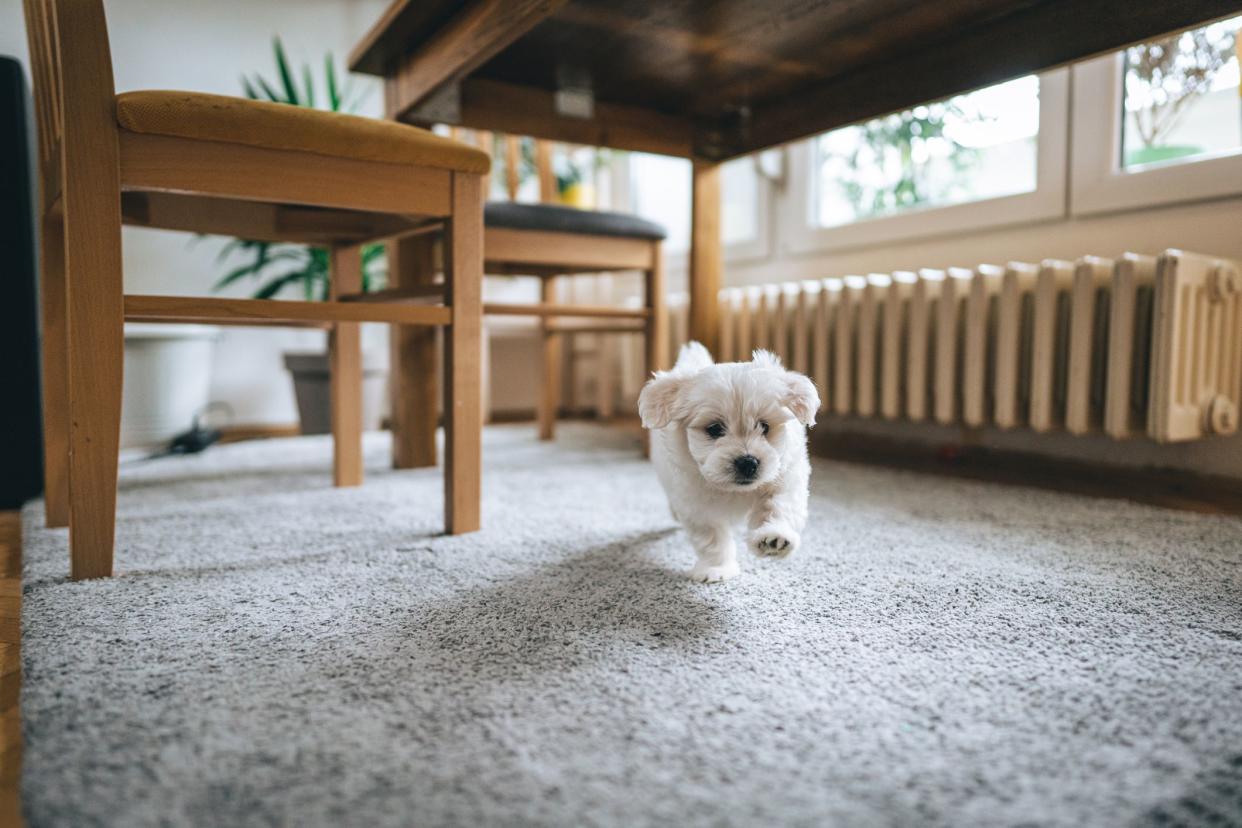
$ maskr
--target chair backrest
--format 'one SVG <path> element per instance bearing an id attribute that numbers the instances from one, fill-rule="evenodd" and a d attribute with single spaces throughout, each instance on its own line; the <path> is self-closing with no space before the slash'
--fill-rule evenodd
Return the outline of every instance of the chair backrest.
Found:
<path id="1" fill-rule="evenodd" d="M 88 155 L 98 157 L 89 147 L 93 142 L 109 140 L 115 147 L 115 93 L 105 16 L 101 0 L 24 0 L 38 131 L 39 160 L 45 203 L 56 196 L 57 192 L 48 192 L 50 169 L 61 164 L 67 145 L 86 149 Z M 109 147 L 99 147 L 106 153 Z"/>
<path id="2" fill-rule="evenodd" d="M 552 163 L 553 146 L 551 142 L 541 139 L 535 139 L 535 167 L 539 185 L 539 195 L 541 203 L 556 203 L 558 199 L 558 190 Z M 519 187 L 519 168 L 521 160 L 521 137 L 507 134 L 503 138 L 502 144 L 504 153 L 505 189 L 510 201 L 516 200 Z M 452 127 L 450 131 L 451 137 L 458 140 L 472 140 L 480 149 L 491 154 L 493 150 L 493 132 L 474 129 L 471 138 L 467 138 L 463 129 L 459 127 Z"/>

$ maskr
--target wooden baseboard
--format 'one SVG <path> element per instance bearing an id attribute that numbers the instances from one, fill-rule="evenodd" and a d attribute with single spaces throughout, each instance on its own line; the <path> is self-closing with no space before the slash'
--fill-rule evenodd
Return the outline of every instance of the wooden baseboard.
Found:
<path id="1" fill-rule="evenodd" d="M 563 421 L 583 421 L 600 422 L 615 425 L 639 425 L 638 418 L 632 414 L 616 414 L 611 417 L 605 418 L 600 417 L 595 408 L 584 407 L 580 408 L 559 408 L 556 417 L 558 422 Z M 511 409 L 490 412 L 489 422 L 496 424 L 507 424 L 527 422 L 533 422 L 537 419 L 535 409 Z"/>
<path id="2" fill-rule="evenodd" d="M 20 711 L 21 666 L 20 651 L 21 638 L 22 522 L 19 511 L 2 511 L 0 515 L 0 825 L 22 826 L 20 792 L 22 747 Z"/>
<path id="3" fill-rule="evenodd" d="M 248 440 L 295 436 L 300 435 L 300 428 L 298 424 L 258 424 L 256 425 L 238 425 L 228 426 L 221 429 L 221 443 L 230 443 Z"/>
<path id="4" fill-rule="evenodd" d="M 812 433 L 811 450 L 814 455 L 846 461 L 897 468 L 924 473 L 1039 488 L 1068 493 L 1126 500 L 1173 509 L 1216 514 L 1242 515 L 1242 480 L 1172 469 L 1123 467 L 1104 463 L 1078 461 L 1025 452 L 1001 450 L 974 445 L 907 441 L 869 434 L 822 430 Z"/>
<path id="5" fill-rule="evenodd" d="M 248 440 L 295 436 L 301 434 L 298 424 L 259 424 L 227 426 L 221 429 L 221 443 L 231 443 Z M 494 411 L 489 414 L 489 422 L 499 424 L 532 422 L 537 418 L 534 409 L 511 409 Z M 593 409 L 589 408 L 563 409 L 558 412 L 558 419 L 567 420 L 600 420 Z M 618 416 L 607 419 L 611 423 L 638 421 L 632 416 Z M 388 431 L 392 425 L 386 419 L 380 427 Z"/>

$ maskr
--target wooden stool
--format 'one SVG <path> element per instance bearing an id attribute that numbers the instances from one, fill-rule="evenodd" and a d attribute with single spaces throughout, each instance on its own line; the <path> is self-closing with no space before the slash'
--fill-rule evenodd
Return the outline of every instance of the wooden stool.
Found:
<path id="1" fill-rule="evenodd" d="M 665 367 L 667 348 L 664 277 L 662 255 L 663 226 L 632 215 L 573 208 L 555 204 L 556 184 L 551 165 L 551 144 L 536 140 L 536 162 L 541 204 L 517 203 L 519 138 L 504 136 L 507 202 L 489 202 L 485 208 L 484 233 L 485 274 L 535 277 L 541 280 L 541 301 L 533 304 L 484 303 L 484 315 L 538 317 L 541 340 L 541 376 L 537 407 L 539 439 L 552 440 L 561 393 L 560 373 L 562 337 L 578 333 L 643 335 L 647 374 Z M 556 304 L 554 283 L 559 276 L 606 273 L 617 271 L 639 271 L 643 276 L 643 305 L 639 308 Z M 393 395 L 397 466 L 433 465 L 435 461 L 435 409 L 427 394 Z M 434 341 L 413 342 L 417 334 L 405 334 L 405 342 L 396 347 L 402 358 L 418 365 L 431 365 Z M 430 251 L 417 252 L 411 244 L 408 259 L 423 263 L 405 277 L 412 283 L 430 282 L 434 258 Z M 492 133 L 478 132 L 472 138 L 485 150 L 491 146 Z M 465 137 L 455 127 L 453 137 Z"/>

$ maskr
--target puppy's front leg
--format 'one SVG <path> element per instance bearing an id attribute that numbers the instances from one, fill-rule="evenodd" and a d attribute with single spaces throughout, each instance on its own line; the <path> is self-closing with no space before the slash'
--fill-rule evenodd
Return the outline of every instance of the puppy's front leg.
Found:
<path id="1" fill-rule="evenodd" d="M 730 526 L 726 524 L 706 527 L 689 526 L 687 530 L 697 555 L 697 561 L 689 574 L 694 581 L 715 582 L 729 579 L 739 574 L 736 549 Z"/>
<path id="2" fill-rule="evenodd" d="M 760 556 L 783 557 L 794 551 L 800 543 L 800 533 L 806 524 L 808 495 L 806 486 L 794 491 L 782 490 L 759 501 L 752 510 L 748 522 L 750 530 L 748 545 L 753 553 Z"/>

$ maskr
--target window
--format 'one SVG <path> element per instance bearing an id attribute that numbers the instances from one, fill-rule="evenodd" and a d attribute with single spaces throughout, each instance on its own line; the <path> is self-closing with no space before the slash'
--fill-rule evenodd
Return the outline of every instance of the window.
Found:
<path id="1" fill-rule="evenodd" d="M 632 152 L 629 157 L 633 211 L 642 217 L 663 225 L 667 233 L 665 250 L 683 252 L 689 248 L 691 188 L 690 162 L 684 159 Z"/>
<path id="2" fill-rule="evenodd" d="M 1242 195 L 1242 72 L 1239 62 L 1242 14 L 1065 68 L 1024 77 L 829 132 L 773 152 L 784 161 L 788 174 L 762 174 L 751 158 L 732 162 L 724 168 L 722 221 L 728 259 L 825 253 L 1112 211 Z M 685 251 L 689 235 L 689 164 L 685 161 L 632 154 L 628 181 L 638 212 L 668 225 L 670 252 Z"/>
<path id="3" fill-rule="evenodd" d="M 1240 17 L 1132 47 L 1124 52 L 1122 163 L 1125 167 L 1174 162 L 1237 151 L 1242 143 L 1242 106 L 1236 39 L 1242 21 Z"/>
<path id="4" fill-rule="evenodd" d="M 691 164 L 685 159 L 631 152 L 628 156 L 633 212 L 661 224 L 667 229 L 666 250 L 673 254 L 685 254 L 689 246 L 691 211 Z M 771 207 L 770 184 L 758 171 L 754 159 L 745 156 L 726 163 L 721 168 L 722 205 L 721 230 L 726 259 L 734 261 L 768 255 L 768 217 Z"/>
<path id="5" fill-rule="evenodd" d="M 819 226 L 836 226 L 920 208 L 937 207 L 1032 191 L 1036 188 L 1037 142 L 1039 131 L 1039 81 L 1034 75 L 827 133 L 816 139 L 816 215 Z"/>
<path id="6" fill-rule="evenodd" d="M 961 230 L 1055 217 L 1063 213 L 1068 76 L 1064 69 L 1037 76 L 1033 75 L 832 131 L 793 148 L 788 248 L 795 252 L 838 249 Z"/>
<path id="7" fill-rule="evenodd" d="M 1242 15 L 1200 28 L 1162 38 L 1073 67 L 1074 79 L 1072 213 L 1085 214 L 1236 195 L 1242 187 L 1242 100 L 1237 45 Z"/>

